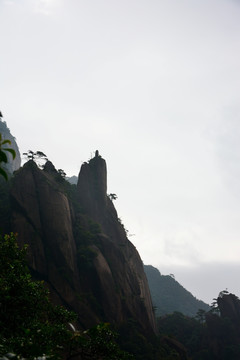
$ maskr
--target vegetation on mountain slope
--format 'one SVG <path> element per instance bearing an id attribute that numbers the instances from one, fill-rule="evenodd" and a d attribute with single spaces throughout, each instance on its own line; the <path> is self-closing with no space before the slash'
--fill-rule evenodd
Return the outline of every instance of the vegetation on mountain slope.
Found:
<path id="1" fill-rule="evenodd" d="M 144 268 L 148 281 L 156 316 L 161 316 L 166 314 L 170 314 L 176 311 L 184 314 L 191 317 L 195 317 L 199 309 L 202 309 L 206 311 L 210 310 L 210 306 L 201 301 L 197 299 L 171 276 L 169 275 L 161 275 L 158 269 L 150 265 L 144 265 Z"/>

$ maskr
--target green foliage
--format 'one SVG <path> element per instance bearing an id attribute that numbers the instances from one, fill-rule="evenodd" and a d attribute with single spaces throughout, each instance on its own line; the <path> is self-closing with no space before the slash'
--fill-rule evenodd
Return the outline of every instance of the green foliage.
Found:
<path id="1" fill-rule="evenodd" d="M 77 187 L 75 184 L 71 184 L 64 178 L 58 173 L 57 174 L 56 180 L 60 183 L 62 187 L 64 192 L 68 198 L 71 203 L 76 214 L 84 212 L 83 211 L 81 205 L 78 200 L 77 191 Z"/>
<path id="2" fill-rule="evenodd" d="M 101 228 L 99 224 L 94 222 L 91 220 L 79 215 L 75 222 L 74 227 L 74 238 L 76 239 L 77 255 L 77 262 L 81 279 L 86 283 L 85 279 L 87 276 L 88 280 L 87 282 L 89 285 L 92 281 L 95 282 L 96 275 L 94 271 L 93 272 L 90 270 L 94 270 L 93 262 L 97 255 L 97 253 L 93 247 L 94 244 L 95 246 L 98 242 L 98 236 L 101 231 Z M 95 291 L 97 286 L 94 286 Z"/>
<path id="3" fill-rule="evenodd" d="M 106 323 L 102 323 L 88 330 L 81 333 L 76 332 L 74 337 L 75 345 L 72 345 L 76 348 L 81 345 L 75 352 L 73 350 L 73 356 L 80 355 L 80 359 L 85 360 L 89 359 L 94 360 L 132 360 L 135 358 L 127 352 L 121 350 L 119 346 L 116 341 L 118 336 L 116 332 L 112 331 L 110 328 L 110 324 Z"/>
<path id="4" fill-rule="evenodd" d="M 112 201 L 117 199 L 118 198 L 116 194 L 115 193 L 111 193 L 109 194 L 108 195 L 109 199 L 112 200 Z"/>
<path id="5" fill-rule="evenodd" d="M 222 316 L 220 311 L 220 315 L 210 312 L 206 316 L 206 321 L 208 332 L 209 346 L 212 354 L 212 358 L 216 358 L 219 360 L 240 360 L 240 332 L 238 319 L 236 323 L 236 318 L 231 318 Z"/>
<path id="6" fill-rule="evenodd" d="M 26 251 L 26 247 L 19 249 L 14 233 L 0 238 L 0 333 L 0 356 L 10 352 L 17 354 L 21 357 L 33 359 L 44 354 L 50 356 L 54 359 L 61 358 L 61 354 L 63 347 L 67 348 L 67 344 L 73 335 L 68 328 L 68 322 L 75 320 L 75 315 L 71 313 L 59 306 L 53 306 L 49 300 L 49 293 L 42 282 L 34 282 L 31 278 L 25 259 Z"/>
<path id="7" fill-rule="evenodd" d="M 196 314 L 195 319 L 197 320 L 202 324 L 204 324 L 206 320 L 206 311 L 202 309 L 199 309 Z"/>
<path id="8" fill-rule="evenodd" d="M 97 254 L 91 247 L 85 246 L 79 246 L 77 250 L 77 252 L 78 266 L 80 270 L 85 270 L 91 268 L 94 258 L 96 258 Z"/>
<path id="9" fill-rule="evenodd" d="M 203 337 L 205 336 L 205 326 L 193 318 L 186 316 L 179 312 L 175 312 L 172 314 L 166 315 L 158 319 L 158 328 L 161 335 L 166 335 L 176 339 L 186 347 L 191 355 L 192 355 L 199 351 L 204 345 Z"/>
<path id="10" fill-rule="evenodd" d="M 77 247 L 78 249 L 83 246 L 88 246 L 96 243 L 98 235 L 102 232 L 100 224 L 96 223 L 90 219 L 84 216 L 79 215 L 75 222 L 74 227 L 74 236 L 76 240 Z"/>
<path id="11" fill-rule="evenodd" d="M 143 334 L 137 323 L 137 321 L 133 319 L 130 319 L 126 322 L 121 324 L 119 329 L 120 337 L 119 342 L 120 340 L 120 346 L 125 350 L 133 354 L 137 360 L 152 360 L 154 359 L 153 355 L 156 349 L 154 349 L 153 344 Z"/>
<path id="12" fill-rule="evenodd" d="M 240 307 L 240 303 L 236 302 L 235 301 L 236 311 L 233 316 L 231 309 L 233 309 L 233 303 L 225 298 L 225 306 L 230 307 L 230 312 L 229 318 L 221 313 L 221 308 L 216 311 L 218 303 L 224 301 L 220 298 L 227 294 L 226 292 L 221 292 L 218 298 L 213 300 L 213 308 L 206 312 L 202 310 L 199 310 L 195 318 L 188 317 L 178 312 L 168 315 L 166 315 L 158 319 L 158 325 L 159 331 L 162 336 L 166 335 L 171 338 L 175 339 L 185 346 L 192 360 L 240 360 L 240 329 L 238 315 L 237 316 Z M 233 300 L 238 299 L 234 294 L 229 294 Z"/>
<path id="13" fill-rule="evenodd" d="M 121 324 L 118 330 L 120 335 L 119 339 L 119 343 L 122 349 L 129 352 L 133 354 L 135 360 L 154 360 L 158 359 L 165 360 L 178 360 L 183 359 L 175 348 L 163 341 L 163 335 L 158 336 L 154 335 L 144 334 L 142 330 L 134 319 L 130 319 L 126 322 Z"/>
<path id="14" fill-rule="evenodd" d="M 31 160 L 36 161 L 34 160 L 42 158 L 46 160 L 47 160 L 47 157 L 43 152 L 39 151 L 34 152 L 31 150 L 29 150 L 25 153 L 22 154 L 25 155 L 28 160 Z"/>
<path id="15" fill-rule="evenodd" d="M 58 169 L 58 172 L 60 176 L 64 179 L 66 178 L 66 174 L 63 169 Z"/>
<path id="16" fill-rule="evenodd" d="M 8 177 L 7 172 L 1 167 L 1 163 L 6 163 L 8 162 L 8 158 L 7 157 L 6 152 L 10 153 L 12 156 L 14 160 L 16 156 L 16 155 L 15 151 L 12 149 L 5 146 L 5 147 L 3 146 L 7 144 L 11 145 L 11 141 L 9 140 L 4 140 L 2 139 L 2 135 L 0 132 L 0 175 L 3 176 L 7 181 Z"/>
<path id="17" fill-rule="evenodd" d="M 120 349 L 116 341 L 117 334 L 111 330 L 109 324 L 100 324 L 84 332 L 70 331 L 69 323 L 76 319 L 76 315 L 59 306 L 53 306 L 49 300 L 49 294 L 43 282 L 37 282 L 33 281 L 30 274 L 25 260 L 26 248 L 20 249 L 16 242 L 16 237 L 13 233 L 0 238 L 0 359 L 16 358 L 21 359 L 44 359 L 48 358 L 55 359 L 70 359 L 79 354 L 81 359 L 122 360 L 133 359 L 133 357 Z"/>
<path id="18" fill-rule="evenodd" d="M 93 236 L 94 237 L 99 234 L 100 234 L 102 230 L 101 231 L 101 227 L 99 223 L 95 223 L 94 221 L 90 220 L 88 222 L 89 230 L 90 232 Z"/>

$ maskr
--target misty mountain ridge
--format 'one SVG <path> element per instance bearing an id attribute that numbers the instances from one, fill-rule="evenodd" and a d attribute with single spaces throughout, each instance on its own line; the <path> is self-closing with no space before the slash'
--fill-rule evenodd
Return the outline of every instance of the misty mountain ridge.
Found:
<path id="1" fill-rule="evenodd" d="M 202 301 L 197 299 L 170 275 L 161 275 L 160 271 L 156 268 L 150 265 L 144 265 L 144 270 L 147 277 L 152 299 L 153 304 L 155 311 L 156 316 L 160 316 L 172 313 L 176 311 L 180 312 L 188 316 L 192 317 L 196 316 L 199 309 L 202 309 L 206 311 L 210 311 L 210 306 Z"/>

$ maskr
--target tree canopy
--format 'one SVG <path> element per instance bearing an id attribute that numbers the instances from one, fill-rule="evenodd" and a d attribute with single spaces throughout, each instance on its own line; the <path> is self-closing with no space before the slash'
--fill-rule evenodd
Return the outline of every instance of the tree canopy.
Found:
<path id="1" fill-rule="evenodd" d="M 13 233 L 0 238 L 0 304 L 0 356 L 10 352 L 17 354 L 22 357 L 30 359 L 46 354 L 54 359 L 59 357 L 64 344 L 70 340 L 72 336 L 72 332 L 68 329 L 68 322 L 73 321 L 76 317 L 73 313 L 69 312 L 62 307 L 52 305 L 49 299 L 49 294 L 43 282 L 36 282 L 32 280 L 25 258 L 26 252 L 26 247 L 20 249 L 16 242 L 16 237 Z"/>

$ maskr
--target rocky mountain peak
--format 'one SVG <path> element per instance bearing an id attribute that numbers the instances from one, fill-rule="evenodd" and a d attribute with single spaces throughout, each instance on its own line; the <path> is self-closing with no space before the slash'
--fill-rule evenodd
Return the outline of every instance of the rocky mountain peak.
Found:
<path id="1" fill-rule="evenodd" d="M 141 258 L 133 244 L 127 238 L 125 230 L 119 219 L 115 208 L 111 200 L 107 195 L 107 173 L 105 160 L 96 152 L 95 157 L 81 166 L 77 187 L 72 186 L 63 179 L 56 175 L 54 167 L 51 163 L 46 163 L 45 169 L 41 170 L 32 160 L 27 163 L 16 173 L 10 190 L 11 204 L 11 230 L 18 233 L 18 240 L 20 244 L 28 244 L 28 263 L 35 276 L 39 279 L 44 279 L 51 291 L 52 296 L 56 302 L 64 304 L 78 314 L 79 323 L 84 328 L 91 326 L 101 321 L 105 321 L 120 325 L 131 318 L 136 320 L 137 324 L 147 335 L 156 331 L 156 326 L 149 289 Z"/>
<path id="2" fill-rule="evenodd" d="M 107 200 L 107 169 L 105 160 L 100 156 L 98 151 L 95 152 L 95 157 L 88 162 L 83 163 L 81 167 L 78 179 L 78 184 L 77 184 L 79 200 L 85 210 L 95 218 L 98 218 L 100 213 L 106 208 Z"/>
<path id="3" fill-rule="evenodd" d="M 48 160 L 45 164 L 44 167 L 44 171 L 48 172 L 49 173 L 55 174 L 56 175 L 58 173 L 55 167 L 52 163 L 52 162 Z"/>
<path id="4" fill-rule="evenodd" d="M 239 298 L 235 295 L 230 293 L 230 294 L 225 293 L 225 294 L 220 293 L 220 295 L 217 300 L 218 306 L 222 317 L 230 318 L 233 322 L 237 324 L 240 330 L 240 302 Z"/>

